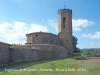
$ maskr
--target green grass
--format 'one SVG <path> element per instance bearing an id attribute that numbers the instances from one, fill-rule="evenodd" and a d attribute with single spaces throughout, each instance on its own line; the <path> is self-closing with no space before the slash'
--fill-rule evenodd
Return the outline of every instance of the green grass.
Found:
<path id="1" fill-rule="evenodd" d="M 16 70 L 14 71 L 1 73 L 0 75 L 100 75 L 100 67 L 92 65 L 87 65 L 80 62 L 74 59 L 68 59 L 54 60 L 52 62 L 52 59 L 48 60 L 42 60 L 30 62 L 26 62 L 22 63 L 14 64 L 10 66 L 6 67 L 7 68 L 11 68 L 9 67 L 14 68 L 18 66 L 19 67 L 23 65 L 29 66 L 18 70 Z M 4 66 L 3 68 L 5 68 Z M 30 64 L 32 65 L 29 65 Z M 28 71 L 25 71 L 26 70 Z M 31 71 L 32 70 L 34 71 Z"/>

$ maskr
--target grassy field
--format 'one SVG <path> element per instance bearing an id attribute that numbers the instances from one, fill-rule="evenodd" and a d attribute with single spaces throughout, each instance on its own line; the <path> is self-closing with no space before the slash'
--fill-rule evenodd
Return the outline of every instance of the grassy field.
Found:
<path id="1" fill-rule="evenodd" d="M 87 60 L 83 61 L 84 60 L 80 61 L 82 60 L 67 59 L 63 59 L 59 60 L 50 59 L 48 60 L 42 60 L 30 62 L 19 63 L 11 65 L 11 66 L 4 67 L 0 68 L 3 70 L 4 68 L 7 72 L 0 73 L 0 75 L 100 75 L 100 64 L 96 65 L 95 65 L 93 61 L 92 62 L 93 64 L 86 63 L 90 61 L 91 63 L 91 60 Z M 99 60 L 100 60 L 100 59 L 96 59 Z M 25 68 L 22 68 L 23 67 Z M 14 71 L 11 71 L 12 70 Z"/>

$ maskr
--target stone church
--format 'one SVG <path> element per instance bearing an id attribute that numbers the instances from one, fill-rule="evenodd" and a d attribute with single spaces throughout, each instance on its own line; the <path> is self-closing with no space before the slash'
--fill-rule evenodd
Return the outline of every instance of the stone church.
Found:
<path id="1" fill-rule="evenodd" d="M 73 49 L 72 44 L 72 10 L 68 9 L 62 9 L 58 10 L 58 35 L 53 34 L 51 33 L 39 32 L 27 34 L 26 33 L 27 41 L 26 45 L 31 45 L 32 47 L 32 44 L 34 48 L 34 45 L 37 45 L 40 44 L 38 45 L 42 44 L 40 45 L 45 44 L 48 45 L 46 44 L 50 45 L 49 44 L 62 46 L 66 48 L 67 49 L 68 48 L 69 49 L 69 53 L 72 54 L 73 52 L 73 51 L 72 47 Z"/>
<path id="2" fill-rule="evenodd" d="M 27 39 L 27 43 L 26 41 L 25 45 L 13 47 L 14 48 L 10 48 L 10 45 L 9 44 L 7 45 L 8 44 L 4 45 L 4 44 L 2 45 L 7 46 L 7 47 L 8 48 L 4 50 L 6 51 L 5 52 L 1 51 L 3 50 L 0 44 L 0 51 L 2 54 L 2 58 L 0 54 L 0 65 L 3 65 L 11 63 L 19 62 L 30 61 L 43 59 L 58 58 L 66 58 L 72 55 L 73 54 L 72 35 L 72 10 L 64 8 L 65 9 L 62 9 L 58 10 L 58 35 L 57 35 L 50 33 L 42 32 L 38 32 L 26 34 Z M 5 49 L 6 47 L 4 47 Z M 9 45 L 9 48 L 8 47 Z"/>

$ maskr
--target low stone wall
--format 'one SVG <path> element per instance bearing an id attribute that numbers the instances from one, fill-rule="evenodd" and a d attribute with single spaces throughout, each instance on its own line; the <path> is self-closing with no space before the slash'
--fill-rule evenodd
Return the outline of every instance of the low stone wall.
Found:
<path id="1" fill-rule="evenodd" d="M 0 66 L 2 66 L 7 65 L 10 61 L 9 51 L 10 47 L 8 44 L 0 43 Z"/>
<path id="2" fill-rule="evenodd" d="M 44 59 L 57 58 L 67 58 L 68 56 L 68 52 L 66 48 L 56 45 L 50 45 L 43 47 L 43 44 L 42 46 L 40 45 L 36 46 L 41 49 L 40 50 L 38 49 L 39 50 L 35 49 L 30 48 L 32 49 L 18 48 L 14 48 L 10 50 L 11 61 L 14 62 L 19 62 L 30 61 Z"/>
<path id="3" fill-rule="evenodd" d="M 15 47 L 14 48 L 10 48 L 10 45 L 4 44 L 0 44 L 0 66 L 3 66 L 13 63 L 21 62 L 30 61 L 43 59 L 58 58 L 56 59 L 61 58 L 67 58 L 68 56 L 68 50 L 65 48 L 61 46 L 57 45 L 43 44 L 33 45 L 27 46 L 29 45 L 25 46 L 27 45 Z"/>
<path id="4" fill-rule="evenodd" d="M 52 58 L 54 57 L 50 57 L 50 55 L 51 53 L 52 55 L 52 51 L 48 51 L 50 52 L 46 51 L 39 50 L 29 49 L 13 49 L 9 52 L 11 52 L 11 61 L 14 62 L 20 62 L 29 61 L 43 59 Z M 49 53 L 50 53 L 50 54 L 49 54 Z"/>

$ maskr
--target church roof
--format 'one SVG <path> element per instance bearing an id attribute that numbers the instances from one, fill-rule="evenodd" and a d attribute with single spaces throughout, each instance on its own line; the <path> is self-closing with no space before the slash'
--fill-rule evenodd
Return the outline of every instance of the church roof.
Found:
<path id="1" fill-rule="evenodd" d="M 51 33 L 45 32 L 40 32 L 42 31 L 38 32 L 37 32 L 26 34 L 26 36 L 34 34 L 49 34 L 56 35 Z"/>

